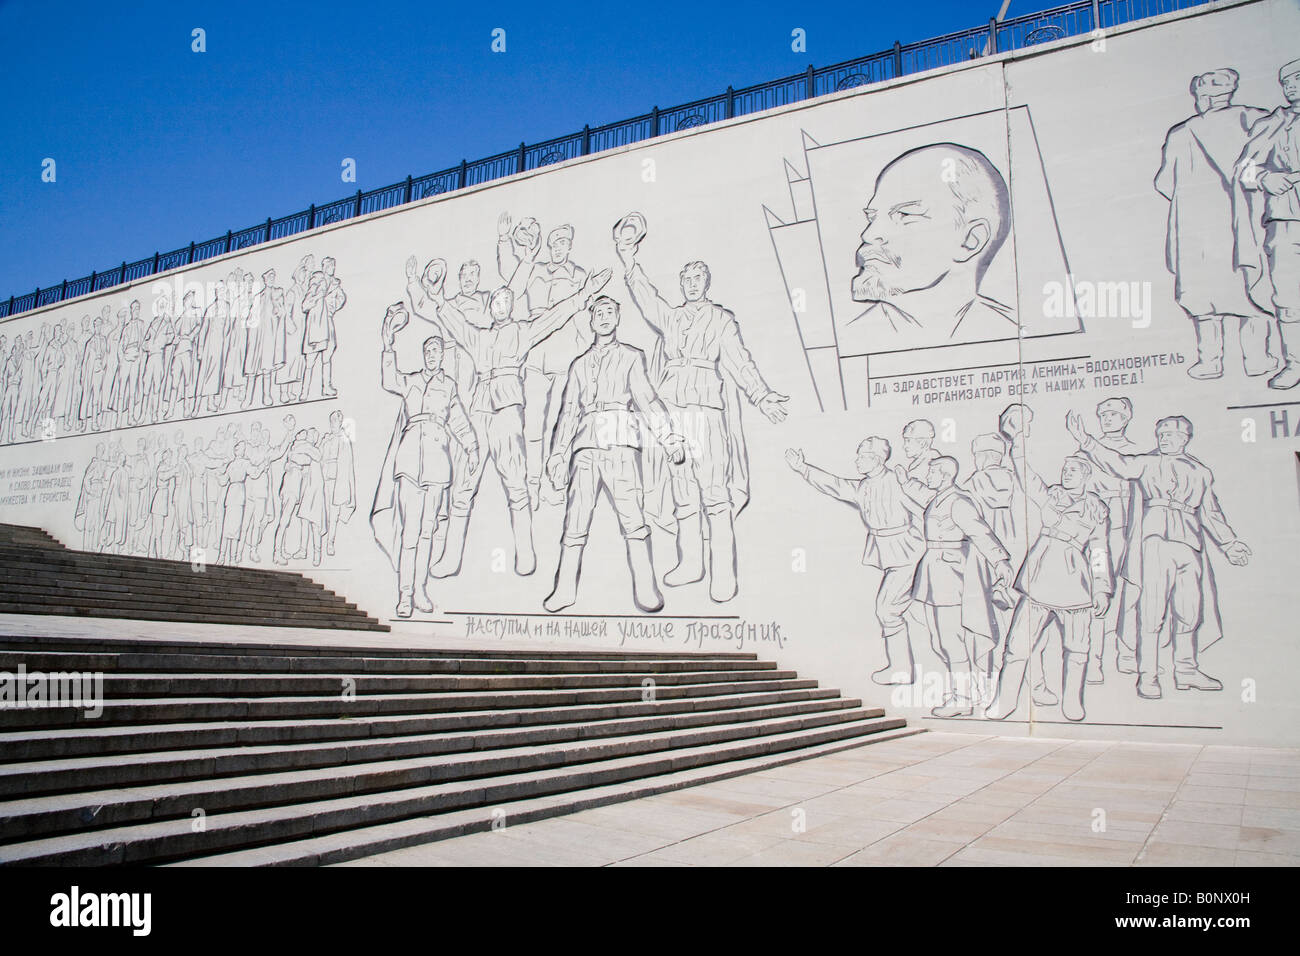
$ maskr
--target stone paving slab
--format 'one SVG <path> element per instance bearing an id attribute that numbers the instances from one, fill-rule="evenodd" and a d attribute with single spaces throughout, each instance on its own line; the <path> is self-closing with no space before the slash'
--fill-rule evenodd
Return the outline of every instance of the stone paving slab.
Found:
<path id="1" fill-rule="evenodd" d="M 722 781 L 535 822 L 366 857 L 341 865 L 368 866 L 1276 866 L 1300 866 L 1300 751 L 1188 745 L 987 737 L 932 732 L 844 751 Z"/>

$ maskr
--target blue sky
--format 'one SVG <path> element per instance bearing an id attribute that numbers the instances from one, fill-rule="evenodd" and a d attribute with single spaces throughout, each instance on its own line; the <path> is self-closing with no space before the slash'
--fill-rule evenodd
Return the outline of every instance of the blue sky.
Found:
<path id="1" fill-rule="evenodd" d="M 166 251 L 321 203 L 515 147 L 719 92 L 820 66 L 977 25 L 997 13 L 1002 0 L 928 0 L 924 3 L 684 3 L 464 3 L 368 2 L 76 3 L 0 0 L 0 293 L 4 298 Z M 1008 17 L 1054 6 L 1050 0 L 1013 0 Z M 339 179 L 343 157 L 356 159 L 357 183 Z M 491 53 L 491 30 L 506 29 L 506 53 Z M 806 31 L 807 52 L 791 51 L 791 30 Z M 206 30 L 206 53 L 191 51 L 193 28 Z M 42 182 L 42 162 L 55 159 L 56 182 Z"/>

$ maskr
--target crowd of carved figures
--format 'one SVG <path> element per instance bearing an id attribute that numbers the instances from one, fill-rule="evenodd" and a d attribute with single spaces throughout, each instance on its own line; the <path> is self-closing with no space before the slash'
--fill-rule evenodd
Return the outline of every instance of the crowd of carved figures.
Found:
<path id="1" fill-rule="evenodd" d="M 1018 711 L 1026 682 L 1036 705 L 1055 706 L 1070 720 L 1084 720 L 1086 687 L 1114 679 L 1132 681 L 1139 698 L 1161 699 L 1164 650 L 1171 645 L 1174 689 L 1218 692 L 1223 684 L 1202 670 L 1198 652 L 1222 636 L 1211 551 L 1214 544 L 1232 565 L 1247 565 L 1251 551 L 1234 533 L 1218 501 L 1212 470 L 1187 451 L 1195 432 L 1189 419 L 1176 414 L 1157 421 L 1153 442 L 1127 434 L 1134 408 L 1128 398 L 1113 397 L 1095 406 L 1096 426 L 1071 411 L 1065 425 L 1079 448 L 1051 471 L 1036 468 L 1028 439 L 1034 414 L 1026 405 L 1012 404 L 999 416 L 997 431 L 976 436 L 970 444 L 974 467 L 965 473 L 958 461 L 933 447 L 937 432 L 928 420 L 911 421 L 903 431 L 899 455 L 884 436 L 867 437 L 857 446 L 855 478 L 840 477 L 811 464 L 798 448 L 787 451 L 788 464 L 816 490 L 856 507 L 868 534 L 863 562 L 881 573 L 874 608 L 883 638 L 885 663 L 872 677 L 883 685 L 910 685 L 919 680 L 909 624 L 924 630 L 946 671 L 942 698 L 931 711 L 935 716 L 1005 718 Z M 1051 639 L 1060 641 L 1060 682 L 1047 670 L 1045 652 Z"/>
<path id="2" fill-rule="evenodd" d="M 535 508 L 562 503 L 566 512 L 554 588 L 543 607 L 554 613 L 575 604 L 587 531 L 602 491 L 619 517 L 637 608 L 653 612 L 664 606 L 649 541 L 649 519 L 675 535 L 677 562 L 661 579 L 671 587 L 708 579 L 710 597 L 724 603 L 738 593 L 735 518 L 748 501 L 748 463 L 741 412 L 748 403 L 775 423 L 784 420 L 787 397 L 768 387 L 743 342 L 737 315 L 710 299 L 711 272 L 704 261 L 688 261 L 675 277 L 680 293 L 660 294 L 637 260 L 647 228 L 644 216 L 631 212 L 614 225 L 610 268 L 595 272 L 572 261 L 576 231 L 565 223 L 544 232 L 537 220 L 499 218 L 495 259 L 498 282 L 483 290 L 481 263 L 467 258 L 453 271 L 445 259 L 430 259 L 421 271 L 414 255 L 406 263 L 406 299 L 389 307 L 381 328 L 381 386 L 401 400 L 370 516 L 377 541 L 392 560 L 398 575 L 398 616 L 433 610 L 429 581 L 459 574 L 471 514 L 489 461 L 505 491 L 513 534 L 515 571 L 526 576 L 537 568 L 532 529 Z M 619 340 L 618 328 L 624 302 L 639 313 L 655 342 L 649 355 Z M 407 371 L 398 368 L 395 342 L 413 315 L 422 321 L 420 363 Z M 623 302 L 607 287 L 616 269 L 624 280 Z"/>
<path id="3" fill-rule="evenodd" d="M 300 428 L 292 415 L 285 416 L 278 429 L 234 423 L 218 426 L 207 440 L 191 432 L 151 433 L 137 438 L 133 446 L 122 436 L 98 444 L 83 476 L 77 500 L 75 520 L 84 550 L 219 564 L 307 561 L 319 566 L 322 554 L 334 555 L 339 527 L 350 519 L 355 509 L 355 468 L 350 424 L 338 409 L 330 413 L 328 428 Z"/>
<path id="4" fill-rule="evenodd" d="M 318 266 L 311 255 L 301 258 L 287 287 L 280 287 L 275 269 L 268 269 L 259 279 L 238 267 L 204 293 L 196 288 L 182 292 L 179 304 L 166 288 L 148 297 L 148 309 L 136 298 L 116 311 L 106 304 L 99 315 L 44 324 L 0 341 L 0 443 L 10 444 L 191 418 L 223 412 L 286 404 L 335 395 L 332 362 L 336 344 L 335 316 L 347 301 L 332 258 L 323 258 Z"/>

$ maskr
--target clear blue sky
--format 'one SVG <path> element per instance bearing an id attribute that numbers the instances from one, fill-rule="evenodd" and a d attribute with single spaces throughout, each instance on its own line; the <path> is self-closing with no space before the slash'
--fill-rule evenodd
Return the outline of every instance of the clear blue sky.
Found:
<path id="1" fill-rule="evenodd" d="M 690 100 L 888 48 L 977 25 L 997 13 L 1001 0 L 926 0 L 920 3 L 658 2 L 555 3 L 337 2 L 103 3 L 0 0 L 0 298 L 26 292 L 209 238 L 347 195 L 529 143 Z M 1013 0 L 1008 17 L 1054 6 L 1052 0 Z M 343 157 L 357 160 L 357 183 L 339 180 Z M 490 52 L 491 30 L 506 29 L 506 53 Z M 191 52 L 191 30 L 205 29 L 207 52 Z M 791 51 L 791 30 L 806 30 L 807 52 Z M 41 182 L 42 161 L 56 160 L 56 182 Z"/>

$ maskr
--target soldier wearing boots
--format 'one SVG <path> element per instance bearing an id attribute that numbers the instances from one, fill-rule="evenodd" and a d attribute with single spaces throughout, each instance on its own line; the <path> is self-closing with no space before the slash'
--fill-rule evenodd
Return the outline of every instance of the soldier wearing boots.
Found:
<path id="1" fill-rule="evenodd" d="M 401 372 L 396 365 L 395 335 L 409 321 L 403 305 L 390 306 L 384 322 L 381 382 L 383 389 L 402 399 L 372 512 L 372 524 L 382 545 L 396 561 L 399 581 L 398 617 L 410 617 L 413 606 L 426 613 L 434 609 L 426 589 L 433 537 L 440 503 L 451 480 L 450 446 L 454 441 L 463 447 L 471 467 L 475 466 L 480 455 L 475 435 L 456 389 L 455 382 L 442 370 L 443 342 L 435 335 L 424 340 L 422 368 L 416 372 Z M 383 514 L 392 527 L 381 535 L 378 518 Z"/>
<path id="2" fill-rule="evenodd" d="M 991 719 L 1003 719 L 1018 706 L 1029 656 L 1042 645 L 1047 628 L 1055 621 L 1063 633 L 1062 712 L 1072 722 L 1084 719 L 1084 690 L 1089 658 L 1091 618 L 1105 615 L 1113 591 L 1107 547 L 1108 520 L 1105 505 L 1086 487 L 1094 466 L 1079 454 L 1067 457 L 1062 467 L 1060 484 L 1049 487 L 1027 462 L 1022 432 L 1013 444 L 1011 459 L 1028 497 L 1042 515 L 1042 528 L 1025 559 L 1014 586 L 1021 596 L 1013 615 L 998 676 L 996 692 L 984 715 Z"/>
<path id="3" fill-rule="evenodd" d="M 1269 388 L 1288 389 L 1300 384 L 1300 58 L 1283 66 L 1278 75 L 1288 104 L 1255 121 L 1236 167 L 1234 214 L 1237 264 L 1245 274 L 1251 297 L 1260 308 L 1276 314 L 1285 364 L 1268 382 Z"/>
<path id="4" fill-rule="evenodd" d="M 984 648 L 992 641 L 995 601 L 1007 606 L 1005 587 L 1013 575 L 1008 552 L 979 514 L 977 506 L 954 486 L 959 467 L 955 459 L 941 455 L 932 461 L 925 484 L 929 497 L 923 519 L 925 550 L 918 563 L 911 598 L 923 607 L 932 644 L 948 671 L 950 682 L 944 701 L 930 712 L 937 717 L 970 716 L 974 708 L 972 696 L 981 682 L 980 670 L 989 653 Z M 987 574 L 978 566 L 981 559 L 987 564 Z"/>
<path id="5" fill-rule="evenodd" d="M 626 544 L 635 605 L 642 611 L 655 612 L 664 606 L 653 568 L 648 528 L 642 506 L 641 469 L 642 421 L 666 450 L 671 461 L 679 465 L 686 458 L 683 438 L 672 433 L 668 413 L 649 381 L 643 351 L 618 341 L 619 303 L 606 295 L 594 300 L 590 310 L 594 342 L 570 367 L 546 468 L 556 490 L 568 487 L 562 549 L 553 592 L 544 601 L 545 610 L 555 613 L 575 603 L 583 550 L 599 493 L 604 488 L 614 506 Z"/>
<path id="6" fill-rule="evenodd" d="M 912 603 L 912 586 L 918 562 L 926 546 L 916 522 L 922 509 L 905 494 L 896 474 L 886 467 L 891 454 L 890 442 L 874 435 L 859 443 L 855 464 L 861 476 L 855 480 L 837 476 L 807 463 L 802 450 L 791 449 L 786 452 L 786 459 L 791 468 L 818 491 L 856 507 L 868 531 L 862 563 L 881 571 L 881 581 L 876 593 L 875 608 L 885 647 L 886 665 L 872 673 L 872 680 L 880 685 L 911 684 L 917 679 L 914 658 L 904 615 Z"/>
<path id="7" fill-rule="evenodd" d="M 672 416 L 674 431 L 690 438 L 689 458 L 668 468 L 676 521 L 678 564 L 664 575 L 665 585 L 678 586 L 700 581 L 704 575 L 702 510 L 707 517 L 710 543 L 710 596 L 716 603 L 731 600 L 737 592 L 734 516 L 744 503 L 736 478 L 747 473 L 748 464 L 740 415 L 741 394 L 775 424 L 785 420 L 788 397 L 768 388 L 743 341 L 735 315 L 707 298 L 711 277 L 707 265 L 699 260 L 685 264 L 679 276 L 683 302 L 676 306 L 664 300 L 636 260 L 638 247 L 645 234 L 644 218 L 634 212 L 615 225 L 615 248 L 625 268 L 625 279 L 634 303 L 658 338 L 656 352 L 663 360 L 656 387 Z"/>
<path id="8" fill-rule="evenodd" d="M 1235 70 L 1221 69 L 1196 76 L 1190 84 L 1197 114 L 1169 130 L 1162 153 L 1162 162 L 1153 185 L 1170 203 L 1166 249 L 1167 268 L 1174 274 L 1176 301 L 1194 322 L 1199 360 L 1188 368 L 1188 375 L 1197 379 L 1215 379 L 1223 375 L 1225 319 L 1236 319 L 1240 329 L 1240 343 L 1246 374 L 1256 376 L 1275 371 L 1278 363 L 1267 347 L 1272 319 L 1249 299 L 1242 275 L 1234 269 L 1231 232 L 1233 168 L 1248 138 L 1252 124 L 1265 115 L 1265 110 L 1231 104 L 1239 80 Z"/>
<path id="9" fill-rule="evenodd" d="M 1067 415 L 1067 427 L 1086 456 L 1115 476 L 1136 481 L 1141 492 L 1140 512 L 1134 515 L 1126 560 L 1141 589 L 1137 607 L 1139 630 L 1137 647 L 1138 695 L 1149 700 L 1162 697 L 1157 657 L 1161 634 L 1172 612 L 1175 688 L 1220 691 L 1223 683 L 1200 671 L 1198 657 L 1201 627 L 1206 618 L 1219 619 L 1206 541 L 1207 535 L 1220 546 L 1232 565 L 1247 565 L 1251 552 L 1230 527 L 1219 504 L 1210 469 L 1185 451 L 1194 431 L 1189 420 L 1179 415 L 1161 419 L 1156 426 L 1157 450 L 1143 454 L 1123 454 L 1106 447 L 1088 434 L 1077 411 Z"/>
<path id="10" fill-rule="evenodd" d="M 456 477 L 451 496 L 449 525 L 442 555 L 431 572 L 438 578 L 459 573 L 470 512 L 489 455 L 501 478 L 509 505 L 515 552 L 515 572 L 520 575 L 533 574 L 536 564 L 532 532 L 532 513 L 528 487 L 524 419 L 523 365 L 531 349 L 569 322 L 583 307 L 583 303 L 604 287 L 611 275 L 608 269 L 589 277 L 580 289 L 563 299 L 529 322 L 514 319 L 515 295 L 509 287 L 501 287 L 491 294 L 488 308 L 493 324 L 487 328 L 476 327 L 452 300 L 445 299 L 440 292 L 446 269 L 443 260 L 436 260 L 426 267 L 422 284 L 407 283 L 417 315 L 444 330 L 471 357 L 478 375 L 470 404 L 470 415 L 484 448 L 475 465 Z"/>

